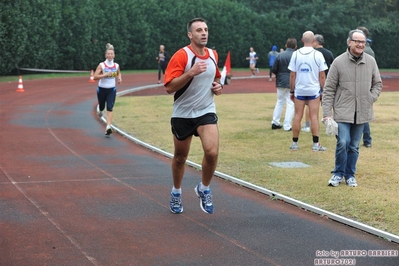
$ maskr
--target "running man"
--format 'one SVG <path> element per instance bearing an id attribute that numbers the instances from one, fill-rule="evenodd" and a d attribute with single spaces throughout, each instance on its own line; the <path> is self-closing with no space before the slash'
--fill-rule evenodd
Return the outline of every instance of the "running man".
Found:
<path id="1" fill-rule="evenodd" d="M 221 75 L 217 66 L 218 55 L 215 51 L 206 47 L 208 39 L 208 27 L 205 20 L 201 18 L 193 18 L 187 25 L 187 35 L 190 40 L 190 44 L 178 50 L 172 57 L 167 67 L 164 79 L 164 85 L 167 93 L 174 94 L 174 103 L 171 121 L 171 129 L 173 134 L 174 148 L 174 156 L 172 160 L 173 187 L 171 192 L 170 209 L 172 213 L 183 213 L 182 196 L 182 183 L 186 161 L 188 156 L 193 135 L 200 137 L 204 153 L 202 164 L 202 181 L 195 188 L 195 192 L 200 199 L 200 208 L 207 213 L 212 214 L 214 210 L 211 193 L 210 184 L 217 165 L 219 145 L 219 136 L 217 124 L 218 119 L 213 95 L 221 95 L 223 87 L 219 82 Z"/>

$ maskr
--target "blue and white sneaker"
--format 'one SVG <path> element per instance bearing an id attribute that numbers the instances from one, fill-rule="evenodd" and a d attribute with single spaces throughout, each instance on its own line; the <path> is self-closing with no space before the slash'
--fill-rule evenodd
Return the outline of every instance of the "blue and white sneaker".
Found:
<path id="1" fill-rule="evenodd" d="M 183 212 L 182 198 L 180 193 L 172 193 L 171 191 L 170 207 L 170 211 L 173 213 L 178 214 Z"/>
<path id="2" fill-rule="evenodd" d="M 343 178 L 344 177 L 340 177 L 336 175 L 333 175 L 330 179 L 328 183 L 329 187 L 330 186 L 336 187 L 337 186 L 342 182 Z"/>
<path id="3" fill-rule="evenodd" d="M 354 177 L 350 177 L 352 178 L 347 179 L 346 182 L 349 187 L 357 187 L 357 183 Z"/>
<path id="4" fill-rule="evenodd" d="M 200 206 L 203 211 L 209 214 L 212 214 L 214 210 L 212 199 L 211 190 L 209 189 L 210 190 L 201 191 L 199 190 L 200 184 L 198 184 L 195 188 L 196 195 L 200 198 Z"/>

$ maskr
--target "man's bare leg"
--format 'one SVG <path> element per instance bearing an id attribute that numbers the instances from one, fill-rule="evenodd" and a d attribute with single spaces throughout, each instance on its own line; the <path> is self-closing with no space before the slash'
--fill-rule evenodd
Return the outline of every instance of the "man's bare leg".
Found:
<path id="1" fill-rule="evenodd" d="M 313 136 L 319 136 L 319 114 L 320 102 L 320 98 L 316 98 L 318 99 L 310 100 L 308 102 L 309 115 L 311 124 L 311 131 Z"/>
<path id="2" fill-rule="evenodd" d="M 177 189 L 181 188 L 183 176 L 184 176 L 185 167 L 185 163 L 187 159 L 190 148 L 192 137 L 187 138 L 187 139 L 182 141 L 178 140 L 175 136 L 173 136 L 174 140 L 174 156 L 172 160 L 172 166 L 173 184 L 176 189 Z"/>
<path id="3" fill-rule="evenodd" d="M 209 124 L 198 127 L 197 131 L 201 139 L 204 154 L 202 162 L 202 184 L 205 186 L 209 186 L 212 178 L 216 169 L 218 159 L 219 145 L 219 137 L 218 128 L 216 124 Z"/>
<path id="4" fill-rule="evenodd" d="M 299 135 L 301 128 L 301 123 L 303 115 L 305 105 L 305 101 L 295 98 L 294 101 L 294 106 L 295 110 L 293 122 L 292 127 L 293 137 L 295 138 L 299 137 Z"/>

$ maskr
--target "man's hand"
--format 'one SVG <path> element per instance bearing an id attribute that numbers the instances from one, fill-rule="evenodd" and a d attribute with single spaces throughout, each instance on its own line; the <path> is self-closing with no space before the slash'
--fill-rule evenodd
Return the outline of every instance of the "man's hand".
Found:
<path id="1" fill-rule="evenodd" d="M 328 117 L 323 117 L 321 120 L 323 124 L 325 124 L 327 120 L 332 119 L 334 118 L 331 116 L 326 116 Z"/>
<path id="2" fill-rule="evenodd" d="M 196 76 L 206 71 L 207 69 L 208 63 L 204 62 L 205 61 L 202 61 L 195 63 L 191 69 L 189 71 L 191 75 L 192 76 Z"/>
<path id="3" fill-rule="evenodd" d="M 220 95 L 222 94 L 223 86 L 218 82 L 213 82 L 212 85 L 212 89 L 211 87 L 212 92 L 216 95 Z"/>

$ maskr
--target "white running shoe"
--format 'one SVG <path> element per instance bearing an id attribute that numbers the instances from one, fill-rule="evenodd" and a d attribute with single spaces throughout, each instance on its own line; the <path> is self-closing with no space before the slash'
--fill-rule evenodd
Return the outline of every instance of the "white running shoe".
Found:
<path id="1" fill-rule="evenodd" d="M 330 179 L 328 183 L 329 186 L 331 186 L 335 187 L 339 185 L 343 180 L 343 177 L 340 177 L 336 175 L 333 175 Z"/>
<path id="2" fill-rule="evenodd" d="M 299 148 L 299 146 L 297 142 L 293 142 L 290 147 L 290 150 L 295 151 L 297 151 Z"/>
<path id="3" fill-rule="evenodd" d="M 105 133 L 105 135 L 110 135 L 114 132 L 113 131 L 111 127 L 112 126 L 107 125 Z"/>
<path id="4" fill-rule="evenodd" d="M 314 145 L 313 143 L 312 151 L 316 152 L 319 151 L 325 151 L 328 149 L 320 145 L 322 144 L 319 143 L 315 143 Z"/>
<path id="5" fill-rule="evenodd" d="M 352 177 L 347 180 L 346 181 L 347 185 L 350 187 L 357 187 L 357 183 L 354 177 Z"/>

